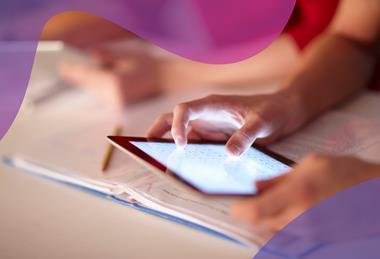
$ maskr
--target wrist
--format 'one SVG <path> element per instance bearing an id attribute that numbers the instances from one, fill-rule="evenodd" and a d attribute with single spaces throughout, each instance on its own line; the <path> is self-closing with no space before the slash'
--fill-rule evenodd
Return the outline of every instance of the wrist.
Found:
<path id="1" fill-rule="evenodd" d="M 311 118 L 311 116 L 305 108 L 303 103 L 303 99 L 299 92 L 294 89 L 290 88 L 284 88 L 275 93 L 275 95 L 283 100 L 284 106 L 284 114 L 287 118 L 287 122 L 284 129 L 284 134 L 288 134 L 296 130 L 301 127 L 308 122 Z"/>
<path id="2" fill-rule="evenodd" d="M 295 116 L 299 117 L 296 121 L 303 124 L 347 100 L 353 96 L 366 86 L 373 70 L 373 57 L 369 55 L 367 50 L 359 47 L 354 43 L 340 36 L 327 34 L 316 39 L 310 47 L 303 53 L 302 58 L 299 64 L 293 72 L 289 76 L 286 84 L 279 92 L 291 100 L 290 102 L 295 106 Z"/>
<path id="3" fill-rule="evenodd" d="M 208 73 L 205 73 L 205 65 L 195 64 L 191 61 L 187 61 L 181 58 L 170 58 L 162 61 L 159 66 L 160 79 L 165 90 L 174 91 L 182 90 L 188 88 L 192 88 L 197 86 L 201 83 L 205 83 L 205 75 Z"/>

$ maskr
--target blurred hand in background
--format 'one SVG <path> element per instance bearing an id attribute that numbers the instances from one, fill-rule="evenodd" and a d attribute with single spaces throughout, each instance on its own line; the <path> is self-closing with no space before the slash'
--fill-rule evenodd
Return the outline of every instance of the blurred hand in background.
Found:
<path id="1" fill-rule="evenodd" d="M 97 49 L 91 52 L 93 62 L 84 64 L 76 63 L 63 63 L 59 69 L 60 74 L 64 80 L 75 86 L 77 86 L 93 94 L 100 99 L 105 101 L 113 106 L 117 108 L 123 108 L 125 104 L 131 104 L 159 93 L 161 90 L 161 84 L 159 68 L 156 59 L 144 52 L 135 50 L 119 52 L 115 53 L 111 51 Z"/>
<path id="2" fill-rule="evenodd" d="M 74 86 L 79 87 L 98 97 L 111 106 L 119 108 L 145 99 L 159 93 L 181 91 L 185 89 L 193 89 L 206 86 L 218 86 L 255 85 L 272 84 L 282 80 L 289 72 L 297 60 L 299 51 L 292 37 L 286 34 L 281 35 L 273 44 L 256 56 L 234 64 L 220 65 L 205 64 L 185 59 L 165 51 L 148 43 L 122 28 L 108 21 L 93 15 L 77 12 L 65 12 L 54 17 L 47 23 L 42 34 L 42 40 L 60 40 L 89 54 L 91 58 L 91 62 L 85 64 L 81 63 L 65 63 L 59 68 L 62 78 Z M 130 42 L 135 47 L 129 48 Z M 155 55 L 156 51 L 160 55 Z"/>

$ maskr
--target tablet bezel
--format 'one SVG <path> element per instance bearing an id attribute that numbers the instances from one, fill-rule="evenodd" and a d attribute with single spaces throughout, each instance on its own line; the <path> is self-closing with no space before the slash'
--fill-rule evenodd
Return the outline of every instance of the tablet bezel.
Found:
<path id="1" fill-rule="evenodd" d="M 147 142 L 170 143 L 174 143 L 174 139 L 160 138 L 149 138 L 129 136 L 107 136 L 108 140 L 116 147 L 124 151 L 136 158 L 145 165 L 150 165 L 151 168 L 160 171 L 161 175 L 168 176 L 174 179 L 187 187 L 190 187 L 190 189 L 207 196 L 214 196 L 243 197 L 252 196 L 256 194 L 242 194 L 220 193 L 208 193 L 204 192 L 191 184 L 182 178 L 174 172 L 148 154 L 143 151 L 131 143 L 131 141 L 138 142 Z M 295 162 L 262 146 L 254 144 L 253 147 L 274 159 L 288 166 L 292 166 Z M 226 142 L 220 141 L 192 140 L 188 140 L 188 143 L 201 144 L 212 144 L 225 145 Z"/>

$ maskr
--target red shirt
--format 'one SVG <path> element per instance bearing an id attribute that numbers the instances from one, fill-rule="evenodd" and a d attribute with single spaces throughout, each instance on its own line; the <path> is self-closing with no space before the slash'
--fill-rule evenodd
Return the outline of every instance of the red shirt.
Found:
<path id="1" fill-rule="evenodd" d="M 339 1 L 340 0 L 298 0 L 297 2 L 291 18 L 286 28 L 285 32 L 292 36 L 299 48 L 302 49 L 306 47 L 312 40 L 324 31 L 331 21 L 335 14 Z"/>
<path id="2" fill-rule="evenodd" d="M 378 57 L 377 68 L 375 71 L 373 79 L 373 81 L 370 86 L 371 89 L 375 90 L 380 92 L 380 57 Z"/>
<path id="3" fill-rule="evenodd" d="M 313 39 L 323 32 L 330 23 L 336 12 L 340 0 L 297 0 L 296 6 L 291 18 L 284 32 L 288 34 L 293 38 L 297 45 L 302 51 Z M 371 84 L 371 88 L 380 91 L 380 61 L 374 74 L 373 82 Z"/>

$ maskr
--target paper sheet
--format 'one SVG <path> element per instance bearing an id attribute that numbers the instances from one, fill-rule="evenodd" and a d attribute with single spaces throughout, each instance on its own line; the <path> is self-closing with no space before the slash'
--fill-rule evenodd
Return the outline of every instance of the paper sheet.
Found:
<path id="1" fill-rule="evenodd" d="M 271 147 L 274 151 L 282 154 L 295 161 L 299 161 L 308 154 L 313 152 L 336 155 L 353 155 L 361 158 L 367 160 L 380 163 L 380 153 L 375 151 L 380 151 L 380 95 L 365 93 L 362 96 L 351 103 L 336 110 L 325 114 L 298 132 L 288 137 Z"/>
<path id="2" fill-rule="evenodd" d="M 32 119 L 27 123 L 34 123 L 25 138 L 17 140 L 25 143 L 24 149 L 16 151 L 15 156 L 26 161 L 36 161 L 41 166 L 45 165 L 52 170 L 69 177 L 75 177 L 89 184 L 108 186 L 110 190 L 118 190 L 116 194 L 125 197 L 120 192 L 120 187 L 124 190 L 134 199 L 145 206 L 165 212 L 211 228 L 227 234 L 246 243 L 257 244 L 268 238 L 271 234 L 264 230 L 240 225 L 229 217 L 229 202 L 210 200 L 176 188 L 161 178 L 153 175 L 123 153 L 115 152 L 108 171 L 104 174 L 100 170 L 101 162 L 108 143 L 105 138 L 116 124 L 120 123 L 119 118 L 110 117 L 109 113 L 101 111 L 97 103 L 89 103 L 79 106 L 73 106 L 67 105 L 67 101 L 61 101 L 64 107 L 53 108 L 48 111 L 41 111 L 29 115 Z M 373 148 L 379 146 L 380 138 L 380 124 L 379 117 L 372 113 L 378 111 L 379 96 L 364 94 L 358 100 L 339 110 L 325 115 L 299 132 L 272 147 L 275 151 L 297 161 L 310 152 L 318 152 L 338 154 L 351 154 L 377 157 L 379 153 L 373 152 Z M 204 95 L 167 97 L 151 101 L 148 105 L 143 103 L 129 109 L 123 119 L 125 126 L 124 135 L 142 135 L 147 127 L 156 116 L 171 109 L 175 103 Z"/>

